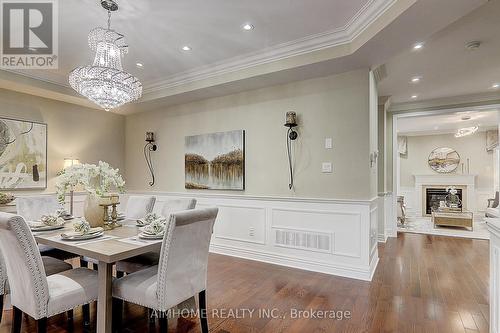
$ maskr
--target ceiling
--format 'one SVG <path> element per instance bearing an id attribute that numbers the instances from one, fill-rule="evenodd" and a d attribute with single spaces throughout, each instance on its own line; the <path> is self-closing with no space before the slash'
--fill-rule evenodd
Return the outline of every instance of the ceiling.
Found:
<path id="1" fill-rule="evenodd" d="M 219 63 L 225 60 L 244 55 L 325 32 L 339 31 L 377 1 L 361 0 L 315 0 L 312 7 L 308 1 L 296 0 L 255 0 L 251 1 L 203 0 L 169 0 L 129 1 L 117 0 L 120 10 L 112 14 L 112 28 L 125 35 L 130 46 L 129 53 L 124 60 L 124 68 L 140 78 L 146 89 L 155 84 L 177 74 L 205 66 Z M 24 71 L 25 74 L 67 86 L 68 73 L 76 66 L 93 61 L 93 54 L 87 45 L 87 37 L 90 30 L 97 26 L 105 26 L 107 21 L 107 13 L 96 0 L 65 0 L 59 2 L 60 20 L 60 41 L 59 70 Z M 246 23 L 251 23 L 256 29 L 247 32 L 241 28 Z M 189 45 L 193 50 L 187 52 L 182 50 L 183 45 Z M 142 70 L 136 67 L 137 61 L 144 64 Z"/>
<path id="2" fill-rule="evenodd" d="M 479 126 L 479 131 L 485 131 L 494 128 L 498 128 L 499 123 L 498 112 L 495 108 L 490 110 L 480 111 L 469 111 L 427 116 L 408 117 L 398 119 L 397 126 L 397 134 L 409 136 L 432 135 L 439 134 L 454 133 L 460 128 Z M 465 117 L 470 117 L 470 120 L 465 120 Z"/>
<path id="3" fill-rule="evenodd" d="M 500 83 L 500 39 L 497 34 L 500 29 L 500 1 L 492 0 L 467 15 L 426 39 L 422 40 L 424 47 L 419 51 L 408 49 L 394 57 L 384 64 L 388 76 L 379 83 L 379 94 L 391 97 L 392 103 L 415 102 L 446 97 L 493 92 L 492 85 L 496 82 Z M 476 50 L 470 50 L 466 48 L 466 44 L 472 41 L 481 41 L 481 46 Z M 411 78 L 417 76 L 422 78 L 418 84 L 411 83 Z M 418 95 L 416 99 L 412 99 L 411 95 Z"/>
<path id="4" fill-rule="evenodd" d="M 399 95 L 400 86 L 391 82 L 396 79 L 391 63 L 399 58 L 393 56 L 407 51 L 416 40 L 428 40 L 437 33 L 488 1 L 486 0 L 315 0 L 232 1 L 212 0 L 128 1 L 120 0 L 121 9 L 112 17 L 112 27 L 127 36 L 130 51 L 124 60 L 124 67 L 142 81 L 145 89 L 141 100 L 115 111 L 122 114 L 152 110 L 176 104 L 299 80 L 339 73 L 361 68 L 370 69 L 386 62 L 389 75 L 381 84 L 381 93 Z M 94 26 L 103 26 L 106 22 L 106 14 L 96 0 L 65 0 L 60 2 L 60 43 L 59 70 L 0 72 L 0 87 L 63 101 L 98 108 L 68 88 L 67 77 L 70 70 L 79 65 L 91 63 L 93 55 L 87 46 L 87 34 Z M 255 26 L 255 30 L 243 31 L 242 25 L 248 22 Z M 181 50 L 182 45 L 189 45 L 193 50 L 186 52 Z M 145 64 L 142 69 L 135 67 L 136 61 Z M 426 46 L 425 51 L 434 49 Z"/>

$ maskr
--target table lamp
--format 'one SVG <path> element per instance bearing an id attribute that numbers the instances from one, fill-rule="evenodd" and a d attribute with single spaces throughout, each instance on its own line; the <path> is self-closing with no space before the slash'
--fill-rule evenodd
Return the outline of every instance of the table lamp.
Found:
<path id="1" fill-rule="evenodd" d="M 63 167 L 65 170 L 70 167 L 80 164 L 80 163 L 79 159 L 67 158 L 65 158 L 64 161 L 64 167 Z M 70 193 L 70 215 L 73 216 L 74 195 L 74 191 L 73 188 L 71 188 Z"/>

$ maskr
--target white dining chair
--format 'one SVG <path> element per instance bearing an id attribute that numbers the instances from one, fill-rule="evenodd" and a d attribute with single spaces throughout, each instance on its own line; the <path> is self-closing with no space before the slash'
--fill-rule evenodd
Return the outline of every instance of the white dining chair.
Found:
<path id="1" fill-rule="evenodd" d="M 156 197 L 152 196 L 129 196 L 126 207 L 125 214 L 126 219 L 136 220 L 144 218 L 147 214 L 152 212 L 156 201 Z"/>
<path id="2" fill-rule="evenodd" d="M 150 252 L 145 254 L 130 258 L 116 263 L 117 277 L 122 277 L 124 273 L 132 273 L 158 264 L 160 253 L 158 252 Z M 168 218 L 172 213 L 186 210 L 190 210 L 195 209 L 197 203 L 196 199 L 191 198 L 181 199 L 174 199 L 166 200 L 163 205 L 160 214 Z"/>
<path id="3" fill-rule="evenodd" d="M 47 276 L 59 273 L 73 268 L 72 265 L 56 258 L 42 256 L 42 261 L 44 266 L 45 272 Z M 0 249 L 0 324 L 2 320 L 4 298 L 9 292 L 9 288 L 8 284 L 7 273 L 4 260 L 2 254 Z"/>
<path id="4" fill-rule="evenodd" d="M 203 333 L 208 332 L 208 323 L 206 315 L 206 294 L 209 245 L 218 211 L 218 208 L 212 208 L 189 210 L 174 213 L 170 215 L 163 240 L 160 255 L 160 260 L 158 265 L 132 273 L 113 282 L 113 297 L 121 302 L 115 302 L 116 309 L 115 315 L 121 315 L 121 304 L 125 301 L 144 306 L 160 314 L 160 332 L 167 332 L 168 326 L 167 311 L 180 303 L 197 295 L 199 299 L 200 321 Z"/>
<path id="5" fill-rule="evenodd" d="M 62 208 L 62 206 L 57 199 L 56 195 L 41 195 L 37 196 L 16 197 L 16 202 L 17 214 L 23 217 L 27 221 L 36 221 L 40 220 L 42 216 L 55 213 L 58 209 Z M 39 249 L 42 255 L 56 258 L 62 260 L 72 259 L 78 257 L 78 255 L 57 249 L 44 245 L 39 245 Z"/>
<path id="6" fill-rule="evenodd" d="M 41 256 L 34 238 L 26 222 L 21 216 L 5 213 L 0 213 L 0 248 L 2 252 L 6 267 L 13 309 L 12 333 L 20 333 L 23 312 L 36 320 L 38 333 L 45 333 L 47 329 L 47 318 L 62 313 L 72 310 L 76 307 L 97 300 L 98 281 L 97 272 L 84 268 L 77 268 L 58 273 L 47 277 Z"/>

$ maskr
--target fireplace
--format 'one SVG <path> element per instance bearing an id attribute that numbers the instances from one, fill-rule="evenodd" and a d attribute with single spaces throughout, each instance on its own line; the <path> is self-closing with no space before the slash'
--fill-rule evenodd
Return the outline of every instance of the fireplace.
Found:
<path id="1" fill-rule="evenodd" d="M 432 211 L 440 207 L 440 201 L 445 201 L 448 194 L 446 191 L 446 188 L 437 188 L 427 187 L 425 196 L 426 200 L 426 214 L 431 216 Z M 461 202 L 463 202 L 463 189 L 457 189 L 457 196 L 459 197 Z M 462 204 L 458 207 L 462 209 Z"/>

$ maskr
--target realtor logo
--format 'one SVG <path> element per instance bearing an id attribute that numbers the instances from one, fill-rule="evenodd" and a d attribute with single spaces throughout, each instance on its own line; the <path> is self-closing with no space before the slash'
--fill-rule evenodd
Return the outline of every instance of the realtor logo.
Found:
<path id="1" fill-rule="evenodd" d="M 56 69 L 58 66 L 58 59 L 57 55 L 58 51 L 58 13 L 57 0 L 0 0 L 2 24 L 1 25 L 1 68 L 8 69 Z"/>

